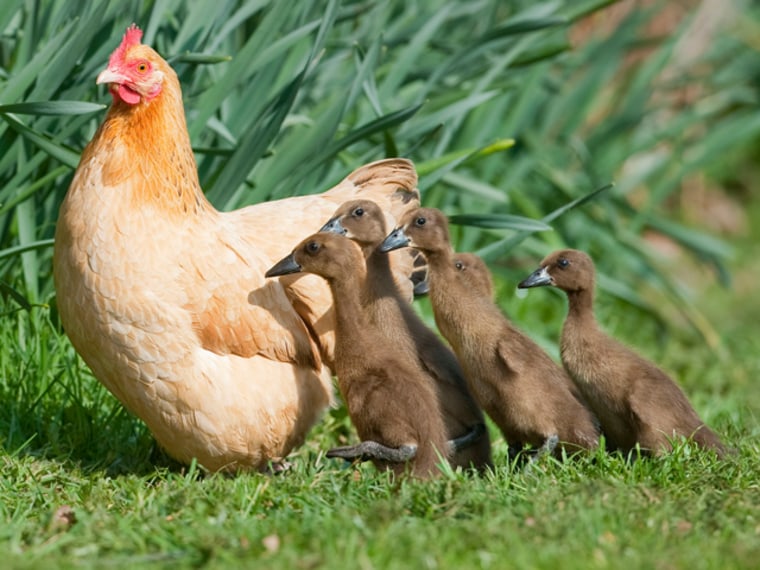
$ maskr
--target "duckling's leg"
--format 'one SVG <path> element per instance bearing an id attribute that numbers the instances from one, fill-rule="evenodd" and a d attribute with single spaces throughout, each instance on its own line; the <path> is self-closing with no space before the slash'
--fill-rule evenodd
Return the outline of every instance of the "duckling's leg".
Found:
<path id="1" fill-rule="evenodd" d="M 417 249 L 410 249 L 411 254 L 414 258 L 413 267 L 414 268 L 410 276 L 410 279 L 413 285 L 413 291 L 415 297 L 423 296 L 429 293 L 429 272 L 426 258 Z"/>
<path id="2" fill-rule="evenodd" d="M 557 434 L 552 434 L 546 438 L 544 443 L 530 459 L 530 462 L 533 463 L 539 460 L 542 456 L 553 453 L 559 441 Z"/>
<path id="3" fill-rule="evenodd" d="M 477 423 L 466 434 L 448 441 L 448 445 L 451 453 L 456 453 L 473 445 L 479 441 L 482 438 L 486 431 L 486 426 L 482 423 Z"/>
<path id="4" fill-rule="evenodd" d="M 509 463 L 513 463 L 519 457 L 523 449 L 523 443 L 510 443 L 507 450 Z"/>
<path id="5" fill-rule="evenodd" d="M 292 468 L 292 464 L 287 461 L 284 460 L 280 461 L 271 461 L 264 467 L 263 472 L 268 475 L 278 475 L 284 473 Z"/>
<path id="6" fill-rule="evenodd" d="M 360 460 L 358 461 L 379 460 L 394 463 L 401 463 L 406 462 L 416 457 L 417 445 L 403 445 L 397 448 L 389 447 L 374 441 L 362 441 L 361 443 L 351 446 L 336 447 L 329 450 L 326 454 L 328 458 L 334 458 L 339 457 L 349 461 Z"/>

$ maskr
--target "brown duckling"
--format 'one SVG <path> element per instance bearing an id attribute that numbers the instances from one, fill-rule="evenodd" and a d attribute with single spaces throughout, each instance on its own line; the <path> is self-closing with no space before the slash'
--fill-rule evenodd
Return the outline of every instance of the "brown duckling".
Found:
<path id="1" fill-rule="evenodd" d="M 721 457 L 727 451 L 715 433 L 702 422 L 682 391 L 672 379 L 656 366 L 600 330 L 593 312 L 595 269 L 592 259 L 584 252 L 567 249 L 548 254 L 537 270 L 519 284 L 520 288 L 552 285 L 566 292 L 569 303 L 568 314 L 561 334 L 561 357 L 565 367 L 599 418 L 606 436 L 613 447 L 627 453 L 638 444 L 641 449 L 658 455 L 672 449 L 671 438 L 678 436 L 692 438 L 702 447 L 714 450 Z"/>
<path id="2" fill-rule="evenodd" d="M 377 251 L 377 247 L 387 235 L 385 217 L 378 205 L 370 200 L 353 200 L 342 204 L 322 230 L 346 235 L 361 247 L 366 259 L 367 275 L 366 286 L 362 294 L 362 305 L 375 329 L 384 336 L 385 345 L 391 353 L 406 353 L 411 360 L 417 363 L 420 373 L 427 375 L 436 387 L 448 439 L 461 438 L 475 430 L 482 435 L 472 446 L 462 449 L 451 456 L 450 463 L 455 467 L 482 469 L 492 464 L 490 440 L 482 412 L 471 395 L 456 357 L 435 332 L 426 326 L 402 294 L 393 277 L 387 254 Z"/>
<path id="3" fill-rule="evenodd" d="M 473 253 L 465 252 L 457 252 L 454 258 L 454 267 L 460 273 L 461 277 L 472 290 L 485 297 L 493 299 L 494 293 L 494 288 L 491 274 L 485 262 L 480 257 Z"/>
<path id="4" fill-rule="evenodd" d="M 598 446 L 599 431 L 594 416 L 581 400 L 568 376 L 545 352 L 511 323 L 493 301 L 490 276 L 477 275 L 477 264 L 471 264 L 465 268 L 459 255 L 460 268 L 456 266 L 457 255 L 453 253 L 450 243 L 447 219 L 443 213 L 435 209 L 421 208 L 404 215 L 400 226 L 380 246 L 384 252 L 406 245 L 420 249 L 428 260 L 430 295 L 436 322 L 443 335 L 448 339 L 461 363 L 470 389 L 476 400 L 500 428 L 512 451 L 528 444 L 539 448 L 539 453 L 552 452 L 559 456 L 562 448 L 571 452 Z"/>
<path id="5" fill-rule="evenodd" d="M 346 237 L 330 233 L 318 233 L 306 238 L 288 255 L 265 274 L 270 277 L 300 272 L 315 273 L 328 281 L 335 303 L 336 325 L 335 373 L 351 419 L 362 441 L 359 445 L 332 450 L 331 456 L 371 459 L 378 469 L 389 469 L 400 476 L 409 466 L 414 476 L 429 477 L 437 475 L 439 460 L 448 458 L 449 450 L 439 404 L 433 385 L 404 355 L 389 350 L 383 341 L 383 336 L 367 317 L 361 306 L 360 292 L 366 280 L 365 262 L 358 246 Z"/>

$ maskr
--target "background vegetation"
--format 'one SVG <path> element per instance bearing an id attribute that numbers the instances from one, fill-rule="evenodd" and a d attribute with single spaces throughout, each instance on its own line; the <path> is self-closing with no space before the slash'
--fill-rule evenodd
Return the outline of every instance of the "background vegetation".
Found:
<path id="1" fill-rule="evenodd" d="M 609 567 L 752 567 L 760 551 L 757 372 L 759 341 L 746 331 L 757 329 L 758 205 L 752 200 L 758 137 L 757 11 L 750 4 L 704 0 L 673 3 L 554 0 L 239 2 L 5 0 L 0 16 L 0 387 L 0 553 L 11 566 L 134 564 L 218 565 L 239 563 L 301 567 Z M 371 469 L 343 469 L 322 457 L 322 449 L 352 435 L 343 411 L 333 411 L 292 458 L 293 470 L 280 478 L 253 474 L 230 479 L 178 468 L 161 455 L 144 426 L 124 411 L 77 358 L 57 322 L 50 260 L 56 215 L 81 151 L 101 121 L 108 96 L 93 80 L 133 20 L 179 73 L 203 188 L 220 209 L 328 188 L 359 164 L 394 154 L 411 157 L 419 167 L 423 202 L 455 216 L 457 246 L 482 253 L 496 273 L 502 305 L 528 332 L 553 351 L 565 308 L 562 298 L 545 290 L 518 298 L 513 285 L 554 247 L 566 245 L 588 250 L 600 265 L 599 315 L 608 328 L 675 373 L 703 417 L 739 452 L 724 464 L 686 445 L 664 460 L 635 462 L 601 455 L 566 466 L 548 461 L 529 475 L 507 464 L 504 442 L 495 437 L 498 468 L 480 480 L 449 472 L 440 482 L 391 484 Z M 614 180 L 614 188 L 588 196 Z"/>

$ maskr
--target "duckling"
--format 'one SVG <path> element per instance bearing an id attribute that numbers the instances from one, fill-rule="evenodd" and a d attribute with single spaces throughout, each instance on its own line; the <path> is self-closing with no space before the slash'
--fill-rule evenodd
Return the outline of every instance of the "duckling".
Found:
<path id="1" fill-rule="evenodd" d="M 513 453 L 527 444 L 539 449 L 538 454 L 552 453 L 560 457 L 562 448 L 569 452 L 595 448 L 598 444 L 599 430 L 594 416 L 581 400 L 568 376 L 546 353 L 509 321 L 492 299 L 491 277 L 478 274 L 478 264 L 465 265 L 461 255 L 455 255 L 450 244 L 447 219 L 443 213 L 435 209 L 419 208 L 402 217 L 401 225 L 379 246 L 382 252 L 406 245 L 420 249 L 428 259 L 430 296 L 436 322 L 440 331 L 450 343 L 463 367 L 468 385 L 476 400 L 500 428 Z"/>
<path id="2" fill-rule="evenodd" d="M 433 385 L 405 355 L 388 349 L 378 328 L 372 324 L 362 309 L 360 295 L 367 279 L 364 259 L 358 246 L 346 237 L 330 233 L 317 233 L 305 239 L 287 256 L 266 272 L 267 277 L 303 272 L 313 273 L 327 280 L 335 302 L 336 323 L 335 368 L 339 389 L 344 398 L 351 419 L 362 442 L 357 446 L 333 450 L 332 456 L 371 459 L 378 469 L 390 469 L 397 475 L 403 474 L 409 466 L 413 475 L 423 478 L 436 476 L 440 459 L 448 460 L 449 450 L 439 404 Z"/>
<path id="3" fill-rule="evenodd" d="M 463 252 L 455 253 L 454 264 L 455 269 L 460 273 L 461 277 L 471 289 L 484 297 L 493 299 L 494 293 L 494 288 L 491 274 L 485 262 L 480 257 L 473 253 Z"/>
<path id="4" fill-rule="evenodd" d="M 565 367 L 599 418 L 606 436 L 613 446 L 627 453 L 637 445 L 646 452 L 658 455 L 672 449 L 671 439 L 675 436 L 691 438 L 702 447 L 713 450 L 722 458 L 726 450 L 716 434 L 703 423 L 678 385 L 658 367 L 600 330 L 593 312 L 595 273 L 594 263 L 586 253 L 577 250 L 567 249 L 549 254 L 541 263 L 539 268 L 519 284 L 521 288 L 553 285 L 567 293 L 569 307 L 561 338 L 561 357 Z"/>
<path id="5" fill-rule="evenodd" d="M 471 395 L 456 357 L 435 332 L 426 326 L 406 300 L 395 282 L 387 255 L 376 250 L 387 234 L 384 213 L 375 202 L 366 199 L 349 201 L 340 206 L 322 230 L 346 235 L 361 247 L 366 260 L 367 277 L 365 289 L 362 293 L 362 304 L 371 322 L 382 336 L 390 352 L 406 354 L 416 363 L 420 373 L 428 376 L 436 387 L 448 438 L 460 438 L 476 429 L 483 435 L 475 444 L 452 455 L 451 464 L 455 467 L 483 469 L 492 464 L 490 438 L 487 432 L 483 414 Z"/>

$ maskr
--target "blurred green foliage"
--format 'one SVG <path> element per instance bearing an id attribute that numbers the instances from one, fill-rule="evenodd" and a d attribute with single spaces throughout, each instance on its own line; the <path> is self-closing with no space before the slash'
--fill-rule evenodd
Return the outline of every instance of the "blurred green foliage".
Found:
<path id="1" fill-rule="evenodd" d="M 52 300 L 51 246 L 57 212 L 81 151 L 99 124 L 108 96 L 93 80 L 131 21 L 145 30 L 143 41 L 155 47 L 177 69 L 183 86 L 189 129 L 204 190 L 220 209 L 327 189 L 358 164 L 393 155 L 408 156 L 418 165 L 424 204 L 461 216 L 455 238 L 460 249 L 477 250 L 491 263 L 498 278 L 513 283 L 552 248 L 566 245 L 588 250 L 600 265 L 600 289 L 662 319 L 664 307 L 676 308 L 711 341 L 710 327 L 689 301 L 688 290 L 668 273 L 668 266 L 641 238 L 647 230 L 664 234 L 716 269 L 719 279 L 728 282 L 725 260 L 731 251 L 723 241 L 674 220 L 664 204 L 681 190 L 684 177 L 709 170 L 754 141 L 760 132 L 756 83 L 745 71 L 756 51 L 729 29 L 708 39 L 704 56 L 684 70 L 677 65 L 678 44 L 691 30 L 688 16 L 670 35 L 653 38 L 647 29 L 661 14 L 659 6 L 644 8 L 636 2 L 610 31 L 578 33 L 578 22 L 614 3 L 608 0 L 499 1 L 321 1 L 292 3 L 260 1 L 188 2 L 184 0 L 71 2 L 6 0 L 0 19 L 0 283 L 8 304 L 25 308 Z M 617 184 L 588 203 L 580 198 L 613 181 Z M 686 106 L 672 103 L 688 89 L 696 93 Z M 524 217 L 549 222 L 554 231 L 527 224 Z M 584 205 L 558 217 L 574 199 Z M 631 61 L 643 49 L 647 55 Z"/>

